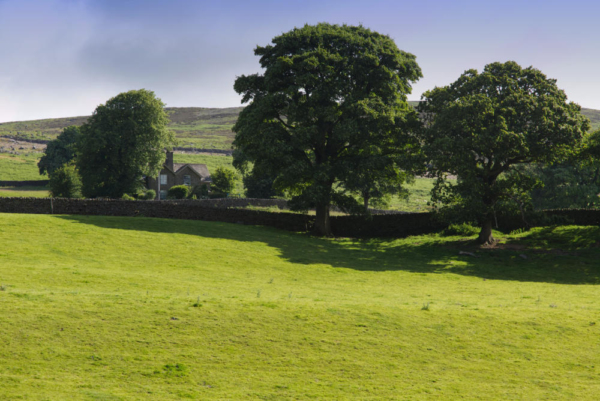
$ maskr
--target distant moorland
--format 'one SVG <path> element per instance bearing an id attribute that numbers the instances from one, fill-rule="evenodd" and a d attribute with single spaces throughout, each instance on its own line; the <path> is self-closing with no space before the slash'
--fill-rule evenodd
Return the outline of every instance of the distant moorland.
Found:
<path id="1" fill-rule="evenodd" d="M 209 108 L 189 107 L 187 108 L 166 108 L 171 120 L 170 127 L 175 133 L 180 146 L 210 149 L 230 149 L 235 134 L 230 130 L 243 107 L 227 108 Z M 87 121 L 87 116 L 74 117 L 14 122 L 0 123 L 0 137 L 5 136 L 17 137 L 23 139 L 34 139 L 49 140 L 53 139 L 66 127 L 72 125 L 80 126 Z M 591 120 L 593 130 L 600 129 L 600 110 L 588 109 L 584 108 L 581 112 Z M 415 105 L 419 102 L 411 101 L 411 105 Z"/>

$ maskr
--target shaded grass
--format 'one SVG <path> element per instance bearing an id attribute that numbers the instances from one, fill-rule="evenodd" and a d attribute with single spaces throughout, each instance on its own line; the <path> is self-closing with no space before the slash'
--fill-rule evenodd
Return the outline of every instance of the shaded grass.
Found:
<path id="1" fill-rule="evenodd" d="M 0 335 L 0 398 L 9 399 L 32 393 L 38 399 L 519 399 L 595 399 L 599 389 L 598 341 L 598 249 L 571 239 L 570 231 L 581 237 L 599 239 L 598 227 L 566 227 L 551 232 L 553 246 L 576 247 L 578 255 L 478 249 L 461 237 L 423 236 L 391 241 L 375 240 L 323 239 L 264 228 L 230 224 L 141 218 L 11 215 L 0 215 Z M 539 238 L 547 238 L 540 229 L 504 238 L 508 243 L 539 247 Z M 458 256 L 460 250 L 472 251 L 481 257 Z"/>

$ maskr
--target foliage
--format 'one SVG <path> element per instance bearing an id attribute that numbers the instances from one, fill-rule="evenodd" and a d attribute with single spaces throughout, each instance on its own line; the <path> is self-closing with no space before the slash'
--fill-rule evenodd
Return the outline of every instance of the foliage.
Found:
<path id="1" fill-rule="evenodd" d="M 234 166 L 244 173 L 248 163 L 261 163 L 264 174 L 275 177 L 275 188 L 291 195 L 290 204 L 296 211 L 316 207 L 315 233 L 330 235 L 329 209 L 332 204 L 351 212 L 365 211 L 352 195 L 362 186 L 356 181 L 359 173 L 367 171 L 373 182 L 384 181 L 397 174 L 395 169 L 406 166 L 408 157 L 417 151 L 412 138 L 404 133 L 413 128 L 417 121 L 415 110 L 406 102 L 406 95 L 411 92 L 411 84 L 422 76 L 414 55 L 399 50 L 391 38 L 362 27 L 321 23 L 315 26 L 306 25 L 276 37 L 272 40 L 273 44 L 256 48 L 255 53 L 266 73 L 238 77 L 233 88 L 244 97 L 241 101 L 250 103 L 241 113 L 233 129 L 237 133 L 233 145 L 238 151 L 234 156 Z"/>
<path id="2" fill-rule="evenodd" d="M 135 193 L 141 186 L 143 176 L 157 176 L 164 162 L 164 148 L 170 148 L 173 141 L 173 135 L 166 127 L 168 120 L 162 101 L 151 91 L 141 89 L 122 93 L 110 99 L 103 105 L 99 105 L 86 124 L 81 127 L 81 131 L 77 162 L 83 181 L 83 194 L 88 197 L 110 197 L 119 198 L 125 193 Z"/>
<path id="3" fill-rule="evenodd" d="M 128 200 L 132 201 L 137 199 L 135 197 L 128 194 L 123 194 L 122 198 L 120 199 L 124 200 Z"/>
<path id="4" fill-rule="evenodd" d="M 50 177 L 48 186 L 49 186 L 51 196 L 57 198 L 80 198 L 82 194 L 81 193 L 82 183 L 79 174 L 75 165 L 71 164 L 66 164 L 54 170 Z"/>
<path id="5" fill-rule="evenodd" d="M 168 191 L 167 195 L 167 199 L 183 199 L 187 198 L 190 191 L 190 188 L 186 185 L 175 185 L 177 186 L 172 186 Z"/>
<path id="6" fill-rule="evenodd" d="M 438 178 L 433 192 L 432 201 L 444 207 L 455 207 L 454 214 L 462 211 L 481 225 L 479 242 L 494 242 L 491 231 L 494 213 L 501 205 L 516 204 L 522 213 L 530 190 L 539 185 L 539 181 L 516 170 L 514 166 L 532 163 L 553 163 L 573 155 L 584 134 L 589 129 L 589 121 L 580 114 L 580 106 L 568 102 L 565 93 L 556 87 L 556 81 L 548 78 L 538 70 L 531 67 L 522 68 L 514 62 L 488 64 L 480 74 L 475 70 L 466 71 L 458 80 L 448 86 L 434 89 L 425 93 L 419 109 L 424 117 L 427 128 L 421 131 L 421 137 L 425 144 L 425 151 Z M 456 184 L 450 183 L 446 178 L 447 173 L 458 176 Z"/>
<path id="7" fill-rule="evenodd" d="M 61 134 L 56 139 L 49 142 L 45 150 L 44 154 L 38 162 L 38 166 L 40 175 L 47 173 L 51 175 L 53 171 L 74 160 L 76 155 L 76 146 L 77 140 L 80 134 L 80 129 L 76 126 L 70 126 L 65 128 Z"/>
<path id="8" fill-rule="evenodd" d="M 224 195 L 231 193 L 235 187 L 236 175 L 235 171 L 231 169 L 222 167 L 218 167 L 211 175 L 211 187 L 212 191 L 219 194 Z"/>
<path id="9" fill-rule="evenodd" d="M 149 189 L 145 191 L 143 197 L 142 195 L 141 199 L 146 200 L 152 200 L 156 198 L 156 191 L 152 189 Z"/>
<path id="10" fill-rule="evenodd" d="M 188 197 L 192 198 L 194 196 L 198 199 L 203 199 L 208 197 L 209 196 L 209 192 L 208 187 L 206 184 L 198 184 L 193 187 L 189 193 Z"/>
<path id="11" fill-rule="evenodd" d="M 331 399 L 376 399 L 596 400 L 598 392 L 597 370 L 599 251 L 593 245 L 600 240 L 599 227 L 562 227 L 555 229 L 535 229 L 521 235 L 504 237 L 504 241 L 536 249 L 477 249 L 434 235 L 394 240 L 355 241 L 347 239 L 323 239 L 266 228 L 213 222 L 144 218 L 2 214 L 1 251 L 0 332 L 8 350 L 1 353 L 0 399 L 12 400 L 34 393 L 36 399 L 156 400 Z M 185 365 L 186 377 L 170 376 L 167 365 Z M 457 255 L 459 250 L 472 251 L 479 257 Z M 430 312 L 420 311 L 424 303 L 430 305 Z"/>
<path id="12" fill-rule="evenodd" d="M 524 169 L 526 173 L 534 177 L 543 184 L 538 187 L 533 189 L 531 193 L 531 198 L 533 206 L 538 209 L 578 208 L 597 207 L 600 202 L 600 180 L 599 167 L 594 167 L 575 161 L 574 162 L 560 163 L 552 165 L 543 165 L 537 164 Z"/>
<path id="13" fill-rule="evenodd" d="M 277 175 L 270 174 L 266 168 L 266 171 L 261 171 L 260 162 L 257 162 L 254 166 L 251 172 L 244 175 L 243 180 L 243 184 L 246 191 L 246 197 L 250 198 L 265 199 L 270 199 L 276 197 L 281 197 L 285 195 L 282 191 L 275 189 L 274 184 Z"/>
<path id="14" fill-rule="evenodd" d="M 462 223 L 460 224 L 454 224 L 450 225 L 442 231 L 442 235 L 447 236 L 471 236 L 477 234 L 479 230 L 478 228 L 474 227 L 470 224 L 466 223 Z"/>

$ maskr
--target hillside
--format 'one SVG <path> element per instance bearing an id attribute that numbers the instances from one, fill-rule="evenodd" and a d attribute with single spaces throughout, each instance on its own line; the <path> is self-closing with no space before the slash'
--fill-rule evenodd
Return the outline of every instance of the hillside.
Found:
<path id="1" fill-rule="evenodd" d="M 163 219 L 1 214 L 0 234 L 0 339 L 0 399 L 73 400 L 328 400 L 375 400 L 392 399 L 421 400 L 596 400 L 600 391 L 598 265 L 599 227 L 567 227 L 539 229 L 506 237 L 506 249 L 477 249 L 458 237 L 420 236 L 397 240 L 372 240 L 324 239 L 272 229 L 235 224 Z M 459 251 L 472 251 L 479 257 L 459 255 Z"/>
<path id="2" fill-rule="evenodd" d="M 243 107 L 229 108 L 191 108 L 165 108 L 171 120 L 170 127 L 175 133 L 180 146 L 213 149 L 230 149 L 234 135 L 231 129 Z M 88 116 L 2 123 L 0 125 L 0 137 L 5 136 L 30 140 L 50 140 L 55 138 L 65 127 L 73 125 L 79 126 L 87 122 Z"/>
<path id="3" fill-rule="evenodd" d="M 231 129 L 243 107 L 227 108 L 207 108 L 189 107 L 187 108 L 166 108 L 171 120 L 170 128 L 174 130 L 180 146 L 210 149 L 230 149 L 234 136 Z M 3 123 L 0 123 L 0 137 L 7 136 L 24 139 L 50 140 L 55 138 L 63 128 L 72 125 L 82 125 L 88 118 L 87 116 Z M 583 108 L 581 112 L 591 120 L 593 130 L 600 129 L 600 110 Z M 419 102 L 411 101 L 411 105 L 415 106 Z"/>

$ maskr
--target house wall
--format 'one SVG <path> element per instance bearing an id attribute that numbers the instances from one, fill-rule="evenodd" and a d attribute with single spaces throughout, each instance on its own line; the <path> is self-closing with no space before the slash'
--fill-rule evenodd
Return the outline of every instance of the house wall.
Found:
<path id="1" fill-rule="evenodd" d="M 183 185 L 184 175 L 190 175 L 191 181 L 191 188 L 198 184 L 206 184 L 210 190 L 210 183 L 206 182 L 202 182 L 202 180 L 195 171 L 192 171 L 190 167 L 186 167 L 176 174 L 166 169 L 161 170 L 160 174 L 167 174 L 167 185 L 160 185 L 160 190 L 168 191 L 172 186 L 179 185 Z M 156 197 L 157 201 L 159 197 L 159 190 L 157 184 L 157 178 L 150 177 L 147 180 L 148 189 L 153 189 L 151 190 L 157 191 Z"/>
<path id="2" fill-rule="evenodd" d="M 194 187 L 195 185 L 202 184 L 202 178 L 197 175 L 199 174 L 194 171 L 188 166 L 177 172 L 177 184 L 174 185 L 183 185 L 184 181 L 184 175 L 190 175 L 191 181 L 191 187 Z"/>

